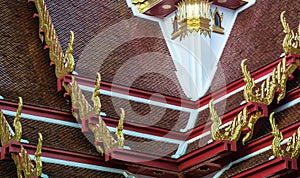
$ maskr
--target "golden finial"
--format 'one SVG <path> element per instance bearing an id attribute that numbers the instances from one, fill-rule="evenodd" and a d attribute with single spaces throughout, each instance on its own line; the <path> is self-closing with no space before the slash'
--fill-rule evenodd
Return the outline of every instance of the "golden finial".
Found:
<path id="1" fill-rule="evenodd" d="M 20 121 L 21 119 L 21 115 L 23 103 L 23 101 L 21 97 L 19 97 L 18 110 L 17 108 L 16 116 L 14 120 L 14 121 L 13 125 L 15 129 L 15 134 L 13 138 L 13 140 L 18 141 L 20 141 L 22 136 L 22 125 Z"/>
<path id="2" fill-rule="evenodd" d="M 123 125 L 125 116 L 125 112 L 123 108 L 120 108 L 121 110 L 120 118 L 118 124 L 118 126 L 116 128 L 116 132 L 115 134 L 117 135 L 118 141 L 117 140 L 118 144 L 118 148 L 123 148 L 124 144 L 124 136 L 122 130 L 123 132 Z"/>

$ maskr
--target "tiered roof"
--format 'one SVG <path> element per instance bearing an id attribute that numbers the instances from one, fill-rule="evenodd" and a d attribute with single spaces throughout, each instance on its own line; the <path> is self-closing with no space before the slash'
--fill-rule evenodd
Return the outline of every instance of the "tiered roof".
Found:
<path id="1" fill-rule="evenodd" d="M 37 133 L 41 132 L 43 136 L 44 157 L 49 158 L 43 161 L 43 173 L 52 176 L 96 176 L 121 177 L 129 172 L 159 177 L 167 176 L 172 177 L 183 175 L 191 177 L 203 176 L 221 169 L 230 163 L 272 144 L 271 127 L 266 117 L 261 127 L 254 128 L 256 132 L 251 140 L 243 146 L 238 142 L 212 141 L 209 132 L 210 128 L 208 103 L 211 98 L 218 99 L 227 94 L 226 98 L 216 104 L 215 108 L 222 117 L 223 124 L 232 120 L 245 107 L 243 91 L 238 88 L 243 87 L 240 63 L 244 58 L 248 58 L 247 67 L 257 80 L 272 71 L 281 60 L 283 32 L 280 24 L 280 12 L 299 6 L 296 2 L 283 1 L 279 4 L 258 0 L 254 5 L 239 15 L 220 60 L 218 69 L 211 87 L 206 96 L 195 102 L 188 101 L 181 88 L 175 74 L 175 69 L 158 24 L 134 17 L 125 2 L 109 1 L 99 1 L 86 3 L 66 1 L 57 2 L 45 1 L 63 51 L 68 49 L 70 30 L 75 32 L 73 56 L 75 60 L 75 71 L 79 74 L 75 78 L 88 102 L 93 106 L 94 83 L 97 71 L 102 74 L 101 99 L 102 111 L 106 116 L 100 117 L 106 124 L 111 132 L 118 124 L 120 107 L 124 108 L 126 115 L 124 123 L 125 145 L 124 149 L 113 148 L 103 156 L 90 142 L 94 142 L 95 134 L 90 132 L 85 135 L 84 131 L 71 114 L 76 108 L 72 108 L 71 101 L 62 90 L 57 93 L 57 79 L 49 61 L 48 49 L 43 49 L 48 42 L 42 44 L 38 36 L 46 32 L 40 29 L 39 19 L 31 17 L 38 12 L 33 3 L 17 2 L 1 3 L 2 13 L 1 34 L 3 39 L 0 43 L 1 82 L 0 93 L 4 100 L 0 100 L 0 105 L 10 125 L 14 125 L 12 114 L 8 111 L 16 111 L 16 98 L 22 95 L 24 102 L 23 135 L 22 139 L 30 141 L 26 148 L 32 152 L 37 144 Z M 296 101 L 299 96 L 299 73 L 297 70 L 287 85 L 287 97 L 278 104 L 273 103 L 268 107 L 269 111 L 275 111 L 276 124 L 285 138 L 296 132 L 298 105 Z M 229 177 L 241 174 L 253 174 L 251 170 L 262 171 L 259 167 L 270 163 L 272 151 L 267 151 L 235 164 L 220 176 Z M 291 29 L 296 29 L 297 13 L 293 11 L 286 13 L 287 22 L 291 22 Z M 184 129 L 197 109 L 199 111 L 195 126 Z M 13 169 L 11 160 L 0 160 L 1 168 Z M 77 163 L 97 166 L 93 169 L 75 167 Z M 67 86 L 72 87 L 69 73 L 62 80 Z M 68 166 L 62 166 L 52 160 L 60 160 L 71 164 Z M 0 172 L 0 176 L 13 175 L 16 171 Z M 178 148 L 183 150 L 177 159 L 171 158 L 178 153 Z M 152 72 L 140 72 L 140 70 L 149 71 L 166 71 L 162 73 Z M 85 118 L 80 118 L 79 123 L 86 122 Z M 225 145 L 229 147 L 227 151 L 221 147 Z M 155 92 L 158 97 L 151 97 Z M 165 97 L 168 104 L 163 103 Z M 271 161 L 277 163 L 277 158 Z M 93 121 L 88 120 L 88 125 Z"/>

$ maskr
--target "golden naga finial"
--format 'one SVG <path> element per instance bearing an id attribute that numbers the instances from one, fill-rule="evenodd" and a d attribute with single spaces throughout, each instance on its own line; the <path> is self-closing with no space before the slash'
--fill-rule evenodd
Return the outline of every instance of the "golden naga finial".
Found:
<path id="1" fill-rule="evenodd" d="M 286 34 L 282 44 L 283 49 L 285 54 L 296 54 L 300 55 L 299 42 L 300 26 L 298 26 L 298 33 L 294 34 L 294 32 L 290 29 L 289 25 L 286 21 L 286 18 L 284 17 L 285 13 L 285 11 L 283 11 L 280 16 L 282 25 L 284 29 L 283 32 Z"/>
<path id="2" fill-rule="evenodd" d="M 256 89 L 255 94 L 253 92 L 254 89 L 256 84 L 255 83 L 249 72 L 245 63 L 246 59 L 243 60 L 241 64 L 242 71 L 244 75 L 244 80 L 246 84 L 244 90 L 244 96 L 246 101 L 249 102 L 255 102 L 264 104 L 268 105 L 271 104 L 275 96 L 276 92 L 279 93 L 277 97 L 277 103 L 278 103 L 285 97 L 286 93 L 286 83 L 288 79 L 288 76 L 292 74 L 295 70 L 298 67 L 294 64 L 290 64 L 287 68 L 286 65 L 286 58 L 285 56 L 282 60 L 273 71 L 271 76 L 267 76 L 269 77 L 264 81 L 262 83 L 260 87 Z"/>
<path id="3" fill-rule="evenodd" d="M 13 138 L 14 141 L 18 141 L 18 143 L 21 139 L 22 135 L 22 125 L 20 121 L 21 119 L 21 115 L 23 103 L 23 101 L 21 97 L 19 97 L 18 110 L 17 108 L 16 116 L 14 120 L 13 127 L 14 125 L 15 130 L 15 134 Z"/>
<path id="4" fill-rule="evenodd" d="M 70 31 L 70 40 L 68 44 L 68 47 L 65 53 L 64 64 L 66 63 L 67 64 L 66 66 L 66 70 L 70 72 L 72 72 L 74 69 L 75 61 L 74 63 L 74 58 L 72 54 L 73 50 L 74 34 L 74 32 L 72 31 Z"/>
<path id="5" fill-rule="evenodd" d="M 94 109 L 97 115 L 100 115 L 101 109 L 102 105 L 101 107 L 100 93 L 100 89 L 101 77 L 100 73 L 97 73 L 97 75 L 95 87 L 94 92 L 92 98 L 92 100 L 94 105 Z"/>
<path id="6" fill-rule="evenodd" d="M 121 108 L 121 112 L 119 122 L 118 121 L 118 126 L 116 128 L 116 133 L 115 133 L 117 136 L 118 148 L 123 148 L 124 144 L 123 126 L 125 116 L 125 112 L 123 108 Z"/>
<path id="7" fill-rule="evenodd" d="M 13 153 L 11 154 L 15 164 L 17 168 L 17 172 L 18 178 L 22 178 L 24 177 L 26 178 L 37 177 L 41 176 L 42 172 L 42 165 L 41 158 L 42 140 L 42 136 L 39 132 L 39 139 L 38 143 L 37 148 L 34 159 L 35 163 L 35 166 L 33 165 L 29 156 L 23 146 L 21 144 L 21 152 L 17 155 Z"/>
<path id="8" fill-rule="evenodd" d="M 272 147 L 273 155 L 277 157 L 282 157 L 293 158 L 298 159 L 298 158 L 300 154 L 300 140 L 299 142 L 300 134 L 300 126 L 297 130 L 297 133 L 295 133 L 293 134 L 291 139 L 287 142 L 287 146 L 284 150 L 281 146 L 281 142 L 283 139 L 282 131 L 281 133 L 278 128 L 278 127 L 275 123 L 274 113 L 275 112 L 271 113 L 269 120 L 272 127 L 272 134 L 274 137 L 272 143 Z"/>
<path id="9" fill-rule="evenodd" d="M 248 131 L 244 137 L 243 136 L 242 143 L 244 144 L 252 138 L 255 124 L 260 117 L 262 112 L 258 112 L 258 111 L 253 114 L 251 114 L 250 118 L 248 118 L 248 114 L 247 107 L 243 107 L 245 108 L 239 113 L 237 117 L 234 118 L 231 124 L 224 129 L 226 131 L 223 133 L 221 133 L 220 128 L 222 124 L 222 122 L 220 118 L 214 109 L 213 100 L 211 100 L 209 104 L 209 108 L 211 117 L 212 124 L 211 129 L 212 140 L 220 140 L 237 141 L 240 137 L 243 130 L 247 129 Z"/>
<path id="10" fill-rule="evenodd" d="M 42 146 L 43 138 L 41 133 L 38 133 L 39 136 L 38 143 L 34 158 L 35 163 L 36 167 L 34 171 L 34 175 L 39 176 L 41 176 L 42 172 L 42 163 L 41 158 L 42 150 Z"/>
<path id="11" fill-rule="evenodd" d="M 7 122 L 5 117 L 2 111 L 0 109 L 0 133 L 1 145 L 3 146 L 9 142 L 12 138 Z"/>

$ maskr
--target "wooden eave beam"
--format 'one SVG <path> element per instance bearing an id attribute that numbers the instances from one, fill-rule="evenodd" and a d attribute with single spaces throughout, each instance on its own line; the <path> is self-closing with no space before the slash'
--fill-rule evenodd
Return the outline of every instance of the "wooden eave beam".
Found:
<path id="1" fill-rule="evenodd" d="M 250 169 L 249 169 L 234 176 L 232 177 L 235 178 L 245 177 L 249 178 L 266 177 L 273 176 L 283 171 L 294 170 L 298 170 L 297 161 L 296 159 L 281 158 L 277 158 L 272 160 Z"/>

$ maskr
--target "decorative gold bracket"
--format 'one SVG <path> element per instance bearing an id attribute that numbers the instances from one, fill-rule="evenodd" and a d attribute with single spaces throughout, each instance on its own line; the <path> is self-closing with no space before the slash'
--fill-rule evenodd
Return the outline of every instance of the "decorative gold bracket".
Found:
<path id="1" fill-rule="evenodd" d="M 269 120 L 272 127 L 272 134 L 274 137 L 272 143 L 272 147 L 273 155 L 277 157 L 282 157 L 293 158 L 298 159 L 298 158 L 300 154 L 300 139 L 299 141 L 300 135 L 300 127 L 298 128 L 297 133 L 295 133 L 293 134 L 291 139 L 287 142 L 287 146 L 286 149 L 282 148 L 281 143 L 281 142 L 283 139 L 282 131 L 281 133 L 278 128 L 278 127 L 275 122 L 274 113 L 275 112 L 271 113 Z"/>
<path id="2" fill-rule="evenodd" d="M 117 142 L 107 127 L 107 126 L 103 120 L 100 115 L 101 110 L 100 91 L 101 76 L 98 72 L 92 99 L 94 106 L 93 108 L 86 100 L 84 95 L 78 85 L 73 76 L 72 77 L 72 82 L 71 86 L 72 88 L 71 99 L 73 107 L 73 112 L 72 110 L 73 115 L 77 120 L 77 121 L 82 123 L 82 131 L 85 132 L 90 131 L 94 134 L 95 142 L 95 146 L 98 152 L 102 154 L 105 152 L 110 150 L 115 147 L 122 148 L 124 144 L 124 137 L 122 132 L 123 128 L 123 124 L 125 113 L 123 109 L 121 109 L 120 121 L 116 130 L 116 135 L 118 139 Z"/>
<path id="3" fill-rule="evenodd" d="M 24 178 L 22 177 L 28 178 L 41 176 L 42 172 L 42 163 L 40 157 L 41 157 L 42 141 L 42 135 L 43 134 L 39 133 L 39 139 L 34 159 L 35 163 L 35 168 L 34 166 L 31 162 L 30 158 L 26 151 L 20 143 L 21 149 L 21 150 L 19 154 L 11 153 L 12 158 L 17 168 L 17 172 L 18 178 Z M 0 131 L 1 143 L 2 147 L 3 147 L 9 143 L 14 141 L 16 142 L 20 142 L 22 135 L 22 125 L 20 121 L 21 119 L 21 114 L 22 110 L 23 102 L 21 97 L 19 97 L 18 109 L 17 110 L 13 125 L 15 131 L 15 135 L 13 137 L 9 129 L 8 124 L 6 119 L 2 111 L 0 109 Z"/>
<path id="4" fill-rule="evenodd" d="M 211 129 L 211 135 L 213 140 L 220 140 L 237 141 L 240 137 L 242 133 L 242 132 L 246 131 L 246 133 L 242 140 L 243 145 L 252 138 L 254 130 L 254 126 L 258 119 L 261 118 L 262 112 L 260 111 L 256 111 L 253 113 L 249 114 L 247 108 L 247 106 L 239 113 L 237 117 L 234 118 L 231 124 L 224 129 L 224 133 L 222 133 L 220 127 L 222 126 L 222 122 L 215 109 L 214 110 L 213 100 L 209 101 L 209 106 L 212 124 Z"/>
<path id="5" fill-rule="evenodd" d="M 21 144 L 21 152 L 17 155 L 13 153 L 11 154 L 15 164 L 17 168 L 17 172 L 18 178 L 22 178 L 24 177 L 26 178 L 37 177 L 41 176 L 42 172 L 42 163 L 41 158 L 42 142 L 43 140 L 42 135 L 43 134 L 39 133 L 39 137 L 38 141 L 37 150 L 36 150 L 34 158 L 35 166 L 33 165 L 29 156 L 23 146 Z"/>
<path id="6" fill-rule="evenodd" d="M 280 16 L 282 25 L 284 29 L 283 32 L 286 34 L 282 44 L 283 49 L 285 54 L 295 54 L 300 55 L 300 42 L 299 44 L 300 36 L 300 25 L 299 23 L 298 29 L 298 33 L 295 34 L 290 28 L 288 23 L 286 22 L 286 18 L 284 17 L 285 13 L 285 11 L 283 11 Z"/>
<path id="7" fill-rule="evenodd" d="M 39 30 L 39 36 L 42 42 L 45 42 L 46 44 L 45 48 L 49 48 L 49 55 L 50 59 L 55 65 L 55 73 L 57 78 L 59 78 L 64 75 L 70 73 L 74 70 L 74 59 L 72 53 L 73 49 L 72 47 L 73 45 L 74 35 L 73 31 L 70 31 L 70 41 L 67 49 L 65 55 L 64 54 L 62 50 L 57 36 L 50 16 L 45 4 L 44 0 L 36 0 L 34 1 L 37 11 L 38 11 L 39 23 L 40 32 Z"/>
<path id="8" fill-rule="evenodd" d="M 282 61 L 277 66 L 273 71 L 271 76 L 270 76 L 262 83 L 260 87 L 255 90 L 255 94 L 253 94 L 253 91 L 256 87 L 254 80 L 251 76 L 249 71 L 247 70 L 247 66 L 245 65 L 246 59 L 243 60 L 241 64 L 242 71 L 244 75 L 244 80 L 246 84 L 244 90 L 244 97 L 247 102 L 255 102 L 264 104 L 269 105 L 271 104 L 276 94 L 278 94 L 277 99 L 277 103 L 278 103 L 285 97 L 286 93 L 286 84 L 289 77 L 297 68 L 297 65 L 294 63 L 289 64 L 287 68 L 286 61 L 286 57 L 284 57 Z"/>

